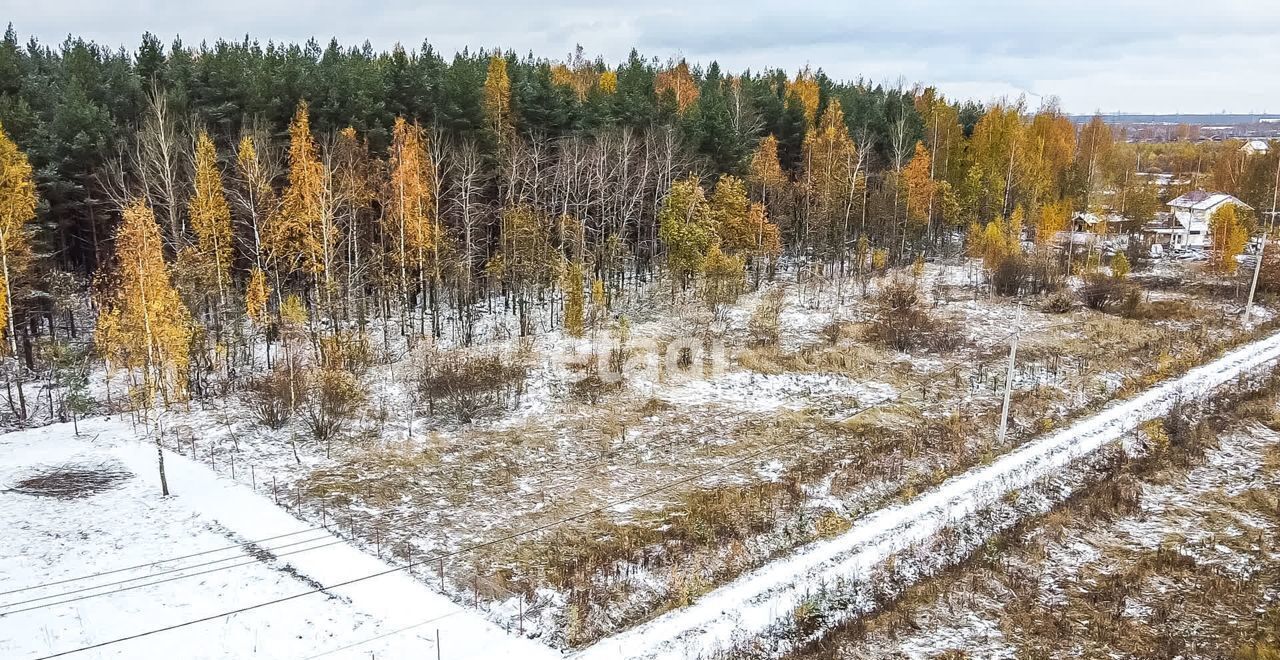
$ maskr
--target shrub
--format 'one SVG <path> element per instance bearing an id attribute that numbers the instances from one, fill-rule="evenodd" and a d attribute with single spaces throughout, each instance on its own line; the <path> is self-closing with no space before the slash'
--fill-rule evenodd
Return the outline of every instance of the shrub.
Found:
<path id="1" fill-rule="evenodd" d="M 872 251 L 871 258 L 871 266 L 873 271 L 877 272 L 881 272 L 887 269 L 889 261 L 889 254 L 887 249 L 883 248 L 877 248 Z"/>
<path id="2" fill-rule="evenodd" d="M 364 403 L 364 395 L 355 376 L 344 370 L 332 368 L 321 368 L 313 371 L 310 375 L 306 395 L 303 406 L 305 423 L 313 439 L 328 444 L 345 432 L 352 419 Z"/>
<path id="3" fill-rule="evenodd" d="M 1119 313 L 1127 318 L 1136 318 L 1141 310 L 1142 294 L 1137 287 L 1127 286 L 1120 289 L 1121 296 L 1118 305 L 1118 309 Z"/>
<path id="4" fill-rule="evenodd" d="M 419 375 L 418 386 L 421 394 L 433 408 L 436 402 L 444 403 L 453 417 L 459 422 L 470 423 L 482 415 L 507 406 L 522 393 L 527 370 L 524 366 L 507 362 L 499 355 L 469 357 L 449 356 L 426 363 Z"/>
<path id="5" fill-rule="evenodd" d="M 1101 311 L 1107 309 L 1116 298 L 1119 288 L 1116 282 L 1104 274 L 1093 271 L 1084 276 L 1084 285 L 1079 292 L 1083 302 L 1088 308 Z"/>
<path id="6" fill-rule="evenodd" d="M 825 622 L 825 616 L 818 601 L 814 598 L 808 598 L 795 607 L 792 613 L 792 622 L 795 630 L 795 634 L 798 639 L 807 638 L 821 628 Z"/>
<path id="7" fill-rule="evenodd" d="M 1270 245 L 1264 252 L 1257 285 L 1258 293 L 1280 294 L 1280 246 Z"/>
<path id="8" fill-rule="evenodd" d="M 753 312 L 748 322 L 749 346 L 765 346 L 774 345 L 778 342 L 780 335 L 780 315 L 783 308 L 783 291 L 779 288 L 773 288 L 764 293 L 762 299 Z"/>
<path id="9" fill-rule="evenodd" d="M 1117 279 L 1124 279 L 1131 271 L 1130 262 L 1124 253 L 1117 253 L 1112 257 L 1111 262 L 1112 276 Z"/>
<path id="10" fill-rule="evenodd" d="M 717 320 L 723 319 L 740 294 L 745 282 L 745 261 L 740 257 L 728 255 L 721 251 L 718 245 L 713 245 L 704 260 L 704 279 L 702 293 L 706 303 Z"/>
<path id="11" fill-rule="evenodd" d="M 914 281 L 906 278 L 896 278 L 886 283 L 875 295 L 872 302 L 874 311 L 866 332 L 867 339 L 897 351 L 908 351 L 914 347 L 924 345 L 940 350 L 944 350 L 954 346 L 958 341 L 954 328 L 932 318 L 925 309 Z"/>
<path id="12" fill-rule="evenodd" d="M 1076 302 L 1073 296 L 1063 291 L 1059 291 L 1049 296 L 1044 305 L 1044 311 L 1049 313 L 1060 314 L 1070 312 L 1075 306 Z"/>
<path id="13" fill-rule="evenodd" d="M 282 428 L 289 422 L 301 401 L 306 387 L 305 374 L 295 359 L 293 369 L 278 365 L 271 373 L 253 380 L 249 385 L 249 398 L 251 414 L 257 424 L 275 430 Z"/>
<path id="14" fill-rule="evenodd" d="M 828 344 L 833 346 L 838 343 L 845 333 L 846 322 L 838 319 L 834 319 L 827 323 L 820 329 L 819 334 Z"/>
<path id="15" fill-rule="evenodd" d="M 1028 275 L 1028 269 L 1024 258 L 1019 254 L 1014 254 L 998 260 L 991 270 L 990 281 L 994 292 L 999 295 L 1006 296 L 1014 296 L 1021 292 L 1026 284 Z"/>
<path id="16" fill-rule="evenodd" d="M 1026 274 L 1024 278 L 1024 291 L 1031 293 L 1041 293 L 1057 291 L 1065 285 L 1065 277 L 1061 265 L 1050 255 L 1040 255 L 1026 262 Z"/>
<path id="17" fill-rule="evenodd" d="M 610 349 L 608 359 L 610 371 L 619 375 L 623 374 L 626 363 L 631 351 L 628 345 L 630 338 L 630 322 L 625 315 L 619 317 L 611 333 L 615 345 Z"/>
<path id="18" fill-rule="evenodd" d="M 363 333 L 348 331 L 339 331 L 333 335 L 324 337 L 320 341 L 321 353 L 325 367 L 331 369 L 342 369 L 355 374 L 364 374 L 374 362 L 374 355 L 367 338 Z"/>
<path id="19" fill-rule="evenodd" d="M 605 394 L 611 392 L 619 390 L 621 386 L 621 381 L 606 381 L 596 374 L 591 374 L 569 384 L 569 394 L 573 399 L 594 405 L 598 403 Z"/>

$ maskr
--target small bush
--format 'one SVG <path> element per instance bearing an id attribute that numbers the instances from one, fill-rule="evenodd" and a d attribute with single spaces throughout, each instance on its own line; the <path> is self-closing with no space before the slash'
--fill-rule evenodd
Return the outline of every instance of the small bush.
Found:
<path id="1" fill-rule="evenodd" d="M 1109 276 L 1095 271 L 1085 275 L 1084 279 L 1085 283 L 1080 292 L 1081 299 L 1088 308 L 1100 311 L 1106 311 L 1121 293 L 1121 286 Z"/>
<path id="2" fill-rule="evenodd" d="M 630 338 L 630 322 L 626 316 L 620 316 L 611 333 L 615 345 L 609 350 L 608 359 L 608 369 L 615 374 L 623 375 L 626 363 L 632 352 L 628 346 Z"/>
<path id="3" fill-rule="evenodd" d="M 780 315 L 783 308 L 783 291 L 779 288 L 773 288 L 766 292 L 757 306 L 748 322 L 749 346 L 768 346 L 777 344 L 780 336 Z"/>
<path id="4" fill-rule="evenodd" d="M 249 390 L 250 410 L 254 420 L 259 425 L 275 430 L 281 429 L 289 422 L 301 401 L 306 386 L 305 373 L 296 362 L 292 370 L 286 367 L 278 366 L 269 374 L 250 381 Z"/>
<path id="5" fill-rule="evenodd" d="M 725 254 L 714 244 L 704 260 L 704 276 L 702 294 L 708 307 L 712 310 L 716 320 L 724 319 L 730 307 L 735 303 L 745 284 L 745 263 L 742 258 Z"/>
<path id="6" fill-rule="evenodd" d="M 467 357 L 449 356 L 428 362 L 420 373 L 418 386 L 421 394 L 433 407 L 437 401 L 445 404 L 453 417 L 459 422 L 470 423 L 480 416 L 503 408 L 516 400 L 523 390 L 527 369 L 522 365 L 506 362 L 500 355 Z"/>
<path id="7" fill-rule="evenodd" d="M 598 403 L 605 394 L 619 390 L 622 386 L 620 381 L 607 382 L 594 373 L 569 384 L 569 394 L 575 400 L 585 402 L 593 405 Z"/>
<path id="8" fill-rule="evenodd" d="M 1121 289 L 1121 296 L 1119 300 L 1118 307 L 1119 313 L 1127 318 L 1134 318 L 1138 316 L 1141 310 L 1142 296 L 1141 291 L 1135 287 L 1128 286 Z"/>
<path id="9" fill-rule="evenodd" d="M 1190 320 L 1201 316 L 1190 301 L 1181 299 L 1164 299 L 1149 301 L 1141 305 L 1135 314 L 1135 317 L 1150 320 Z"/>
<path id="10" fill-rule="evenodd" d="M 820 329 L 819 334 L 828 344 L 833 346 L 838 343 L 845 333 L 845 329 L 848 324 L 844 321 L 836 319 L 829 322 Z"/>
<path id="11" fill-rule="evenodd" d="M 1066 279 L 1063 266 L 1055 254 L 1037 253 L 1028 258 L 1025 292 L 1037 294 L 1057 291 L 1065 287 Z"/>
<path id="12" fill-rule="evenodd" d="M 1128 276 L 1131 271 L 1131 266 L 1129 261 L 1124 253 L 1117 253 L 1112 257 L 1110 262 L 1113 278 L 1118 279 L 1123 279 Z"/>
<path id="13" fill-rule="evenodd" d="M 358 375 L 365 373 L 374 362 L 374 354 L 367 337 L 361 333 L 346 331 L 340 331 L 334 335 L 323 337 L 321 341 L 321 353 L 325 367 L 332 369 L 342 369 Z"/>
<path id="14" fill-rule="evenodd" d="M 866 330 L 867 339 L 894 350 L 905 352 L 922 345 L 942 350 L 954 347 L 958 342 L 958 337 L 953 327 L 948 324 L 941 323 L 929 315 L 923 304 L 914 280 L 898 278 L 888 282 L 874 295 L 873 302 L 874 315 Z"/>
<path id="15" fill-rule="evenodd" d="M 815 599 L 807 599 L 795 607 L 792 613 L 792 621 L 797 639 L 804 639 L 821 629 L 825 622 L 825 617 L 819 604 Z"/>
<path id="16" fill-rule="evenodd" d="M 1061 291 L 1051 294 L 1047 299 L 1043 308 L 1045 312 L 1056 314 L 1061 314 L 1069 312 L 1075 307 L 1076 301 L 1069 293 Z"/>
<path id="17" fill-rule="evenodd" d="M 1021 255 L 1011 255 L 998 262 L 992 270 L 990 277 L 990 281 L 995 294 L 1003 296 L 1015 296 L 1023 290 L 1027 282 L 1028 270 L 1025 260 Z"/>
<path id="18" fill-rule="evenodd" d="M 313 439 L 328 444 L 343 434 L 364 402 L 364 395 L 355 376 L 345 370 L 326 368 L 313 371 L 309 379 L 309 385 L 303 406 L 306 425 Z"/>
<path id="19" fill-rule="evenodd" d="M 826 538 L 834 537 L 839 535 L 851 528 L 851 522 L 846 518 L 833 511 L 829 511 L 819 518 L 815 524 L 815 532 L 820 536 Z"/>

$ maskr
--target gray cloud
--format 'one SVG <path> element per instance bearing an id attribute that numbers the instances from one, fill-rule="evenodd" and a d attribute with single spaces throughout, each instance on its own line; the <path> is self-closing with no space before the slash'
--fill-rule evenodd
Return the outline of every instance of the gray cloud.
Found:
<path id="1" fill-rule="evenodd" d="M 179 33 L 188 45 L 219 38 L 240 39 L 246 32 L 263 42 L 337 38 L 350 45 L 368 40 L 378 49 L 400 42 L 413 47 L 426 38 L 441 51 L 495 46 L 550 57 L 564 56 L 578 44 L 612 62 L 621 61 L 633 45 L 646 55 L 664 58 L 678 54 L 705 63 L 714 58 L 728 71 L 773 66 L 793 71 L 809 63 L 834 77 L 935 83 L 950 94 L 988 97 L 1020 93 L 1060 96 L 1066 110 L 1084 112 L 1095 110 L 1195 111 L 1280 109 L 1280 51 L 1269 42 L 1280 29 L 1280 7 L 1250 0 L 1143 0 L 1121 3 L 1105 0 L 1007 2 L 995 0 L 901 0 L 897 2 L 819 2 L 660 0 L 623 9 L 585 0 L 551 0 L 536 4 L 514 0 L 475 3 L 321 0 L 301 9 L 291 0 L 221 0 L 217 2 L 54 0 L 32 3 L 0 0 L 10 5 L 4 13 L 21 34 L 55 44 L 70 32 L 114 46 L 135 47 L 144 29 L 168 39 Z"/>

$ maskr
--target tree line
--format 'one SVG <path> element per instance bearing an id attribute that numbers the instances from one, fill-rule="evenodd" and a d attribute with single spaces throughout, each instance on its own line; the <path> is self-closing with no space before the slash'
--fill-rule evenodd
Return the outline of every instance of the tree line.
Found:
<path id="1" fill-rule="evenodd" d="M 716 306 L 773 273 L 782 254 L 793 256 L 802 280 L 840 279 L 958 249 L 967 232 L 972 252 L 1028 225 L 1044 237 L 1063 229 L 1075 209 L 1108 210 L 1147 221 L 1171 191 L 1140 175 L 1144 162 L 1191 166 L 1184 153 L 1121 142 L 1099 116 L 1080 127 L 1051 101 L 1033 112 L 1020 100 L 979 103 L 946 99 L 933 88 L 833 80 L 820 70 L 725 73 L 720 67 L 631 55 L 616 66 L 577 52 L 557 60 L 494 50 L 462 51 L 448 59 L 425 42 L 417 50 L 243 41 L 165 45 L 148 33 L 132 53 L 71 37 L 56 47 L 20 41 L 11 25 L 0 44 L 0 250 L 12 414 L 28 417 L 22 382 L 41 375 L 81 384 L 83 375 L 84 355 L 57 358 L 56 337 L 77 337 L 76 302 L 89 289 L 96 314 L 96 356 L 134 375 L 134 394 L 146 400 L 207 395 L 255 368 L 260 345 L 267 360 L 293 370 L 304 352 L 319 363 L 339 365 L 369 341 L 449 336 L 472 343 L 479 313 L 500 304 L 517 317 L 521 335 L 559 327 L 576 335 L 601 324 L 612 299 L 630 287 L 666 276 L 675 294 L 694 290 Z M 1189 186 L 1205 176 L 1255 198 L 1264 194 L 1263 165 L 1234 160 L 1228 149 L 1193 146 L 1198 156 Z"/>

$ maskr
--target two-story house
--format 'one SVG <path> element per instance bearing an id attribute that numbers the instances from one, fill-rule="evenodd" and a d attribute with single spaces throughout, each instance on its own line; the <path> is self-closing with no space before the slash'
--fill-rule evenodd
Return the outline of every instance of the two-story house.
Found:
<path id="1" fill-rule="evenodd" d="M 1223 193 L 1212 193 L 1197 189 L 1168 202 L 1170 223 L 1165 229 L 1155 231 L 1159 234 L 1166 234 L 1171 248 L 1204 248 L 1209 246 L 1209 224 L 1214 213 L 1225 205 L 1234 204 L 1247 209 L 1252 209 L 1234 196 Z"/>

